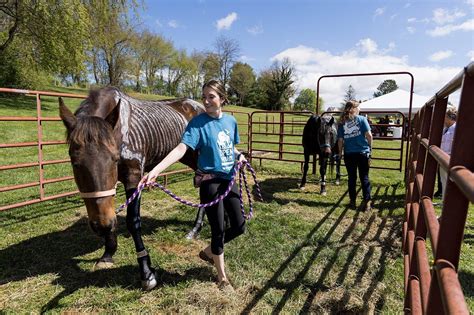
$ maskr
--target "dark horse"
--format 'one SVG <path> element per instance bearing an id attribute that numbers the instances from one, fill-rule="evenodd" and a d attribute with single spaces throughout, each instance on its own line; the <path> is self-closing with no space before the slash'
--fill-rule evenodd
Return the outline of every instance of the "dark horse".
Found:
<path id="1" fill-rule="evenodd" d="M 124 184 L 127 198 L 132 195 L 145 172 L 150 170 L 158 163 L 180 142 L 182 134 L 187 124 L 195 115 L 204 112 L 204 108 L 201 104 L 191 100 L 139 101 L 128 96 L 116 88 L 108 87 L 91 92 L 73 115 L 59 98 L 59 109 L 61 118 L 67 129 L 67 137 L 71 162 L 76 183 L 87 208 L 89 224 L 93 231 L 105 239 L 105 251 L 95 266 L 102 269 L 114 263 L 112 258 L 117 248 L 117 237 L 115 233 L 117 222 L 114 203 L 115 187 L 118 180 Z M 155 287 L 157 283 L 154 270 L 151 266 L 151 261 L 143 243 L 141 235 L 140 198 L 138 197 L 127 207 L 126 224 L 134 241 L 143 289 L 149 290 Z M 196 169 L 196 157 L 193 151 L 189 150 L 180 162 Z"/>
<path id="2" fill-rule="evenodd" d="M 326 196 L 326 172 L 328 161 L 329 159 L 331 162 L 331 170 L 335 160 L 336 164 L 336 184 L 339 184 L 340 178 L 340 157 L 337 145 L 337 131 L 334 117 L 327 115 L 320 116 L 312 115 L 307 122 L 303 131 L 302 142 L 304 150 L 304 159 L 303 176 L 301 182 L 300 188 L 304 189 L 306 182 L 309 160 L 310 155 L 318 155 L 320 162 L 320 172 L 321 194 Z"/>

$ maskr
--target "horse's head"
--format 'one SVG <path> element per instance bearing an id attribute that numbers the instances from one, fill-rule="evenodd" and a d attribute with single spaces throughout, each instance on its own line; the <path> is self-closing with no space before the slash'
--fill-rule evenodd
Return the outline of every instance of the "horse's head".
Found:
<path id="1" fill-rule="evenodd" d="M 103 118 L 97 116 L 73 114 L 65 105 L 60 97 L 59 102 L 60 117 L 67 129 L 67 139 L 69 146 L 69 152 L 75 180 L 87 209 L 90 225 L 93 231 L 99 235 L 103 235 L 107 232 L 115 230 L 116 220 L 114 204 L 115 186 L 118 179 L 118 167 L 119 153 L 113 130 L 118 122 L 120 102 Z M 81 108 L 96 105 L 87 103 L 91 100 L 87 99 L 81 104 Z"/>
<path id="2" fill-rule="evenodd" d="M 332 153 L 331 149 L 335 146 L 337 139 L 337 131 L 335 122 L 334 117 L 328 115 L 324 115 L 318 118 L 318 141 L 320 146 L 320 150 L 321 154 L 325 157 L 329 157 Z"/>

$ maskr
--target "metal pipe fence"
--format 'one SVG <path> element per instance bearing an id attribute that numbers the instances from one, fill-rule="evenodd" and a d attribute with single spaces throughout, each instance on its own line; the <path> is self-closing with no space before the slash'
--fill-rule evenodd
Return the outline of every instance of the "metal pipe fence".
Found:
<path id="1" fill-rule="evenodd" d="M 72 185 L 59 193 L 47 193 L 46 186 L 57 183 L 73 181 L 72 171 L 69 167 L 66 176 L 53 177 L 45 175 L 45 166 L 71 163 L 65 148 L 63 158 L 50 158 L 45 150 L 46 147 L 52 147 L 66 144 L 65 140 L 56 139 L 48 140 L 49 136 L 45 133 L 44 122 L 61 122 L 60 118 L 56 116 L 47 116 L 43 115 L 43 100 L 46 98 L 85 99 L 86 95 L 40 91 L 0 88 L 0 92 L 15 97 L 32 97 L 26 101 L 32 103 L 27 110 L 31 116 L 0 116 L 0 124 L 12 124 L 16 122 L 26 122 L 35 123 L 36 126 L 24 127 L 34 131 L 35 140 L 19 141 L 12 139 L 0 138 L 0 154 L 4 156 L 10 155 L 8 149 L 23 148 L 36 148 L 35 153 L 30 156 L 28 162 L 0 164 L 0 174 L 10 171 L 15 172 L 21 169 L 37 169 L 27 175 L 28 181 L 23 183 L 9 184 L 2 183 L 0 187 L 0 211 L 6 210 L 77 194 L 78 190 Z M 250 143 L 248 135 L 249 125 L 249 114 L 245 112 L 233 111 L 227 111 L 230 115 L 239 116 L 239 128 L 242 127 L 241 142 L 238 147 L 248 152 Z M 23 189 L 36 188 L 34 192 L 25 195 L 34 197 L 18 202 L 10 202 L 11 198 L 4 196 L 9 192 L 19 192 L 15 196 L 21 197 Z M 175 174 L 190 172 L 190 168 L 186 167 L 160 174 L 165 185 L 168 183 L 168 177 Z M 2 178 L 11 177 L 2 174 Z M 35 161 L 30 160 L 35 157 Z M 34 176 L 34 180 L 30 179 Z"/>
<path id="2" fill-rule="evenodd" d="M 406 184 L 405 220 L 403 226 L 403 247 L 405 274 L 405 298 L 404 307 L 406 313 L 419 314 L 465 314 L 469 313 L 458 277 L 458 271 L 464 232 L 469 204 L 474 202 L 474 139 L 472 135 L 472 123 L 474 119 L 474 63 L 470 63 L 467 67 L 436 93 L 415 115 L 415 126 L 411 138 Z M 450 94 L 461 89 L 455 133 L 450 157 L 440 149 L 444 119 Z M 432 199 L 438 167 L 448 173 L 445 194 L 443 199 L 441 216 L 437 218 Z"/>

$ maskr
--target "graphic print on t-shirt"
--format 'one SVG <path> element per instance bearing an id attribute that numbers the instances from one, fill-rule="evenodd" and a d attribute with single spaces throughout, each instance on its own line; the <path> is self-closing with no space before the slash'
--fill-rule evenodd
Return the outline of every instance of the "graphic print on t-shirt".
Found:
<path id="1" fill-rule="evenodd" d="M 217 139 L 217 146 L 219 149 L 219 154 L 222 162 L 222 166 L 223 170 L 228 171 L 231 169 L 234 163 L 233 156 L 233 147 L 232 142 L 230 138 L 230 132 L 228 129 L 224 129 L 224 131 L 220 131 L 218 134 Z"/>
<path id="2" fill-rule="evenodd" d="M 359 126 L 357 122 L 357 120 L 349 120 L 343 125 L 344 131 L 344 139 L 356 137 L 360 135 L 361 134 Z"/>

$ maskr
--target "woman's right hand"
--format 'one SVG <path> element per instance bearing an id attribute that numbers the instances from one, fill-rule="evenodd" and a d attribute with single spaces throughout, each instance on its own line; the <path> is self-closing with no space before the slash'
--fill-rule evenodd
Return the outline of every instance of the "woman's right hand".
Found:
<path id="1" fill-rule="evenodd" d="M 139 185 L 139 186 L 144 184 L 146 186 L 152 185 L 156 180 L 157 176 L 159 175 L 159 171 L 156 170 L 156 168 L 154 168 L 146 175 L 140 180 Z"/>

